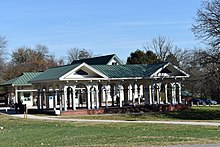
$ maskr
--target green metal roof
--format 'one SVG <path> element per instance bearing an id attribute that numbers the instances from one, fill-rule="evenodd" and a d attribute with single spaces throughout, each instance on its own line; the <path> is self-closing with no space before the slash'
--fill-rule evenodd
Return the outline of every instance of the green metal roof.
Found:
<path id="1" fill-rule="evenodd" d="M 123 65 L 121 64 L 123 64 L 121 60 L 114 54 L 111 54 L 109 55 L 96 57 L 83 59 L 73 61 L 71 64 L 78 64 L 85 63 L 91 65 L 107 65 L 113 57 L 114 58 L 119 62 L 119 64 Z"/>
<path id="2" fill-rule="evenodd" d="M 1 84 L 0 85 L 1 86 L 13 85 L 20 86 L 27 86 L 32 84 L 30 83 L 28 83 L 28 81 L 41 74 L 43 72 L 26 72 L 24 73 L 20 76 L 7 81 Z"/>
<path id="3" fill-rule="evenodd" d="M 139 64 L 121 65 L 88 65 L 91 66 L 105 75 L 109 78 L 123 78 L 142 77 L 148 77 L 166 64 L 168 63 L 159 63 L 157 64 L 148 64 L 150 65 L 143 64 Z M 72 65 L 69 65 L 52 68 L 50 68 L 48 69 L 38 76 L 29 81 L 30 82 L 55 80 L 59 80 L 60 77 L 72 70 L 80 65 L 81 64 L 76 64 Z"/>
<path id="4" fill-rule="evenodd" d="M 81 64 L 75 64 L 73 65 L 69 65 L 61 66 L 50 68 L 44 71 L 43 73 L 29 81 L 29 82 L 40 81 L 53 80 L 57 80 L 62 76 L 73 69 L 80 65 Z"/>
<path id="5" fill-rule="evenodd" d="M 107 77 L 112 78 L 121 78 L 138 77 L 148 77 L 158 70 L 158 69 L 162 67 L 166 64 L 168 63 L 164 62 L 163 63 L 153 64 L 136 64 L 118 65 L 93 65 L 93 67 L 101 72 L 107 76 Z"/>

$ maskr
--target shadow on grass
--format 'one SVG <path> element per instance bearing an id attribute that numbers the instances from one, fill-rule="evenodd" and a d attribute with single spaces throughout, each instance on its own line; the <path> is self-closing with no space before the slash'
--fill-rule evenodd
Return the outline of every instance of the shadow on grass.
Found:
<path id="1" fill-rule="evenodd" d="M 171 112 L 151 112 L 142 114 L 134 115 L 130 115 L 130 119 L 134 118 L 135 119 L 153 119 L 151 120 L 160 119 L 172 119 L 189 120 L 220 120 L 220 107 L 211 107 L 205 106 L 207 107 L 192 107 L 192 109 L 190 110 L 177 111 Z"/>
<path id="2" fill-rule="evenodd" d="M 217 107 L 218 108 L 212 107 L 196 107 L 189 110 L 182 111 L 176 112 L 165 113 L 163 114 L 170 118 L 189 120 L 220 120 L 220 106 L 219 108 Z"/>

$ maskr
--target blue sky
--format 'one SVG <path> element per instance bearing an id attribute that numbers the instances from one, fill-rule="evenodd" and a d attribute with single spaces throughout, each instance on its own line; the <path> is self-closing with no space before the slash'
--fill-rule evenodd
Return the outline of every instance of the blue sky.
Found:
<path id="1" fill-rule="evenodd" d="M 37 44 L 45 44 L 56 57 L 65 57 L 67 54 L 67 50 L 75 47 L 89 49 L 96 55 L 103 55 L 112 53 L 116 54 L 125 61 L 129 54 L 137 49 L 143 49 L 142 45 L 161 35 L 165 36 L 171 40 L 173 40 L 173 44 L 179 47 L 192 49 L 196 46 L 200 45 L 198 40 L 196 40 L 190 29 L 194 20 L 197 11 L 200 7 L 202 2 L 199 0 L 34 0 L 21 0 L 17 1 L 13 0 L 2 0 L 0 4 L 0 35 L 5 36 L 8 41 L 8 50 L 9 54 L 13 50 L 19 47 L 26 46 L 32 47 Z"/>

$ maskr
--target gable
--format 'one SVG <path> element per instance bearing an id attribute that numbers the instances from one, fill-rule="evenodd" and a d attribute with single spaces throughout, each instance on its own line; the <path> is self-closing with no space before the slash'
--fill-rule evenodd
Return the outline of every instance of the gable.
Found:
<path id="1" fill-rule="evenodd" d="M 67 73 L 58 79 L 63 80 L 83 80 L 96 79 L 100 79 L 107 78 L 106 76 L 97 70 L 90 66 L 84 63 L 82 64 L 76 68 Z"/>
<path id="2" fill-rule="evenodd" d="M 114 54 L 109 54 L 111 55 L 107 55 L 95 57 L 83 59 L 76 60 L 71 63 L 72 65 L 74 64 L 78 64 L 85 63 L 89 65 L 121 65 L 124 63 Z"/>
<path id="3" fill-rule="evenodd" d="M 29 82 L 34 83 L 38 83 L 44 81 L 58 81 L 60 77 L 71 71 L 80 65 L 81 64 L 76 64 L 72 65 L 67 65 L 55 67 L 49 68 L 43 72 L 43 73 L 29 81 Z"/>
<path id="4" fill-rule="evenodd" d="M 172 64 L 169 63 L 163 67 L 159 69 L 153 74 L 150 76 L 156 78 L 158 77 L 159 78 L 163 77 L 168 78 L 174 78 L 174 77 L 176 78 L 189 77 L 189 75 L 183 71 L 181 70 L 177 67 L 172 65 Z"/>
<path id="5" fill-rule="evenodd" d="M 116 57 L 118 56 L 113 56 L 109 61 L 107 64 L 108 65 L 122 65 L 122 62 Z"/>

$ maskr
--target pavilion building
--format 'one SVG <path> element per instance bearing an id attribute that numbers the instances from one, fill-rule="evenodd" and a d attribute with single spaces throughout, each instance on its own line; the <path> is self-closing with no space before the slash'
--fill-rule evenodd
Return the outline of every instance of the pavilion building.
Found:
<path id="1" fill-rule="evenodd" d="M 97 109 L 117 106 L 118 107 L 141 105 L 168 104 L 172 104 L 173 105 L 182 103 L 181 90 L 181 81 L 190 76 L 182 70 L 168 62 L 164 62 L 155 64 L 126 64 L 125 66 L 115 54 L 111 55 L 97 57 L 73 61 L 72 64 L 58 67 L 50 68 L 46 70 L 29 81 L 32 85 L 33 89 L 37 89 L 38 96 L 37 101 L 37 106 L 39 110 L 53 110 L 58 114 L 63 111 L 75 111 L 79 109 Z"/>

